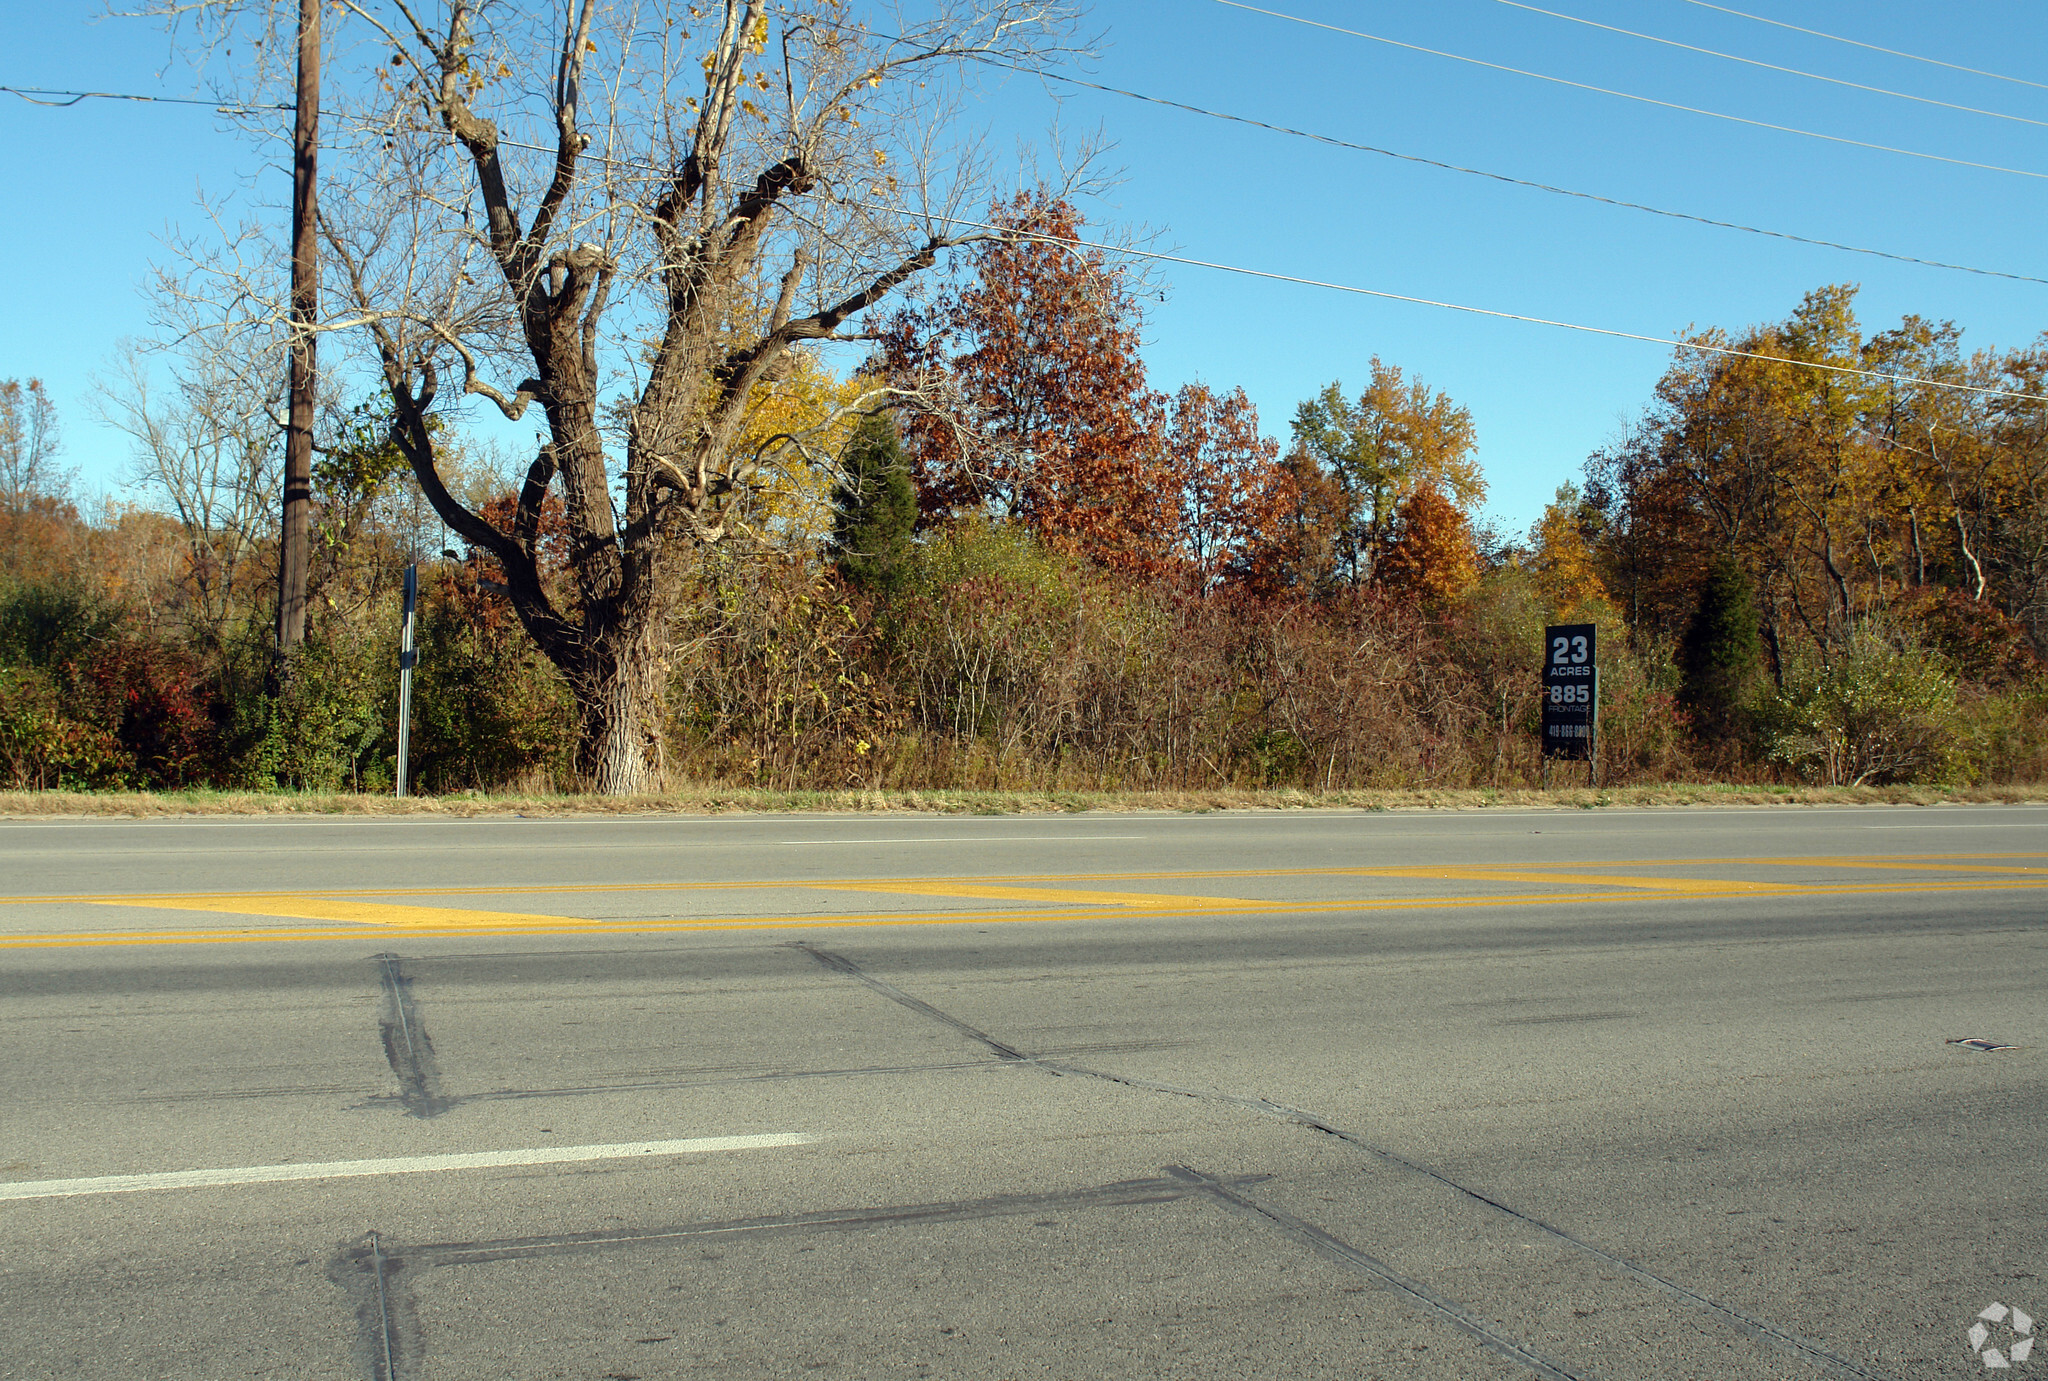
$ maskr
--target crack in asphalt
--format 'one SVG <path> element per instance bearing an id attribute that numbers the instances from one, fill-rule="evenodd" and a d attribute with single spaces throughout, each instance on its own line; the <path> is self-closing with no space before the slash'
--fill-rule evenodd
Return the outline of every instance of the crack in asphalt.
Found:
<path id="1" fill-rule="evenodd" d="M 1680 1303 L 1700 1310 L 1827 1375 L 1852 1381 L 1896 1381 L 1890 1375 L 1846 1358 L 1807 1338 L 1661 1276 L 1430 1167 L 1338 1127 L 1314 1113 L 1254 1097 L 1249 1098 L 1121 1075 L 1025 1053 L 862 970 L 854 961 L 804 942 L 791 942 L 785 947 L 801 951 L 825 968 L 854 979 L 903 1006 L 939 1022 L 995 1051 L 1005 1062 L 1059 1076 L 1082 1076 L 1136 1089 L 1234 1106 L 1326 1134 L 1388 1165 L 1416 1174 L 1589 1256 Z M 1243 1200 L 1244 1208 L 1278 1223 L 1273 1212 Z M 1300 1227 L 1315 1234 L 1321 1231 L 1301 1222 Z M 1523 1362 L 1542 1373 L 1536 1362 Z"/>

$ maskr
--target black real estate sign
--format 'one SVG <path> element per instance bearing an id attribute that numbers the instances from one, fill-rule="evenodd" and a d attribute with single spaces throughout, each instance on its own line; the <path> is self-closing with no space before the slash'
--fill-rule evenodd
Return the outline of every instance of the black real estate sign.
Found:
<path id="1" fill-rule="evenodd" d="M 1542 739 L 1545 756 L 1593 761 L 1596 736 L 1598 697 L 1596 626 L 1591 624 L 1550 626 L 1546 630 Z"/>

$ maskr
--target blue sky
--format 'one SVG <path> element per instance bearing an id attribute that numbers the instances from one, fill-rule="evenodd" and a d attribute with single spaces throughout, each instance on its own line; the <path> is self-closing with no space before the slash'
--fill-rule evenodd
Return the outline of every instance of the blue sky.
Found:
<path id="1" fill-rule="evenodd" d="M 2022 346 L 2048 328 L 2048 286 L 1910 265 L 1689 224 L 1325 146 L 1106 95 L 1016 80 L 988 87 L 977 110 L 1002 148 L 1059 123 L 1109 138 L 1124 179 L 1091 215 L 1153 229 L 1158 247 L 1193 257 L 1665 338 L 1691 324 L 1738 326 L 1782 317 L 1819 284 L 1857 281 L 1865 328 L 1882 328 L 1909 312 L 1962 324 L 1966 346 Z M 1934 259 L 2048 277 L 2048 180 L 1913 158 L 1664 109 L 1332 33 L 1203 0 L 1104 0 L 1089 15 L 1104 41 L 1092 76 L 1107 84 L 1408 153 L 1695 214 Z M 1362 384 L 1375 354 L 1472 409 L 1496 519 L 1516 529 L 1645 403 L 1670 354 L 1660 347 L 1175 266 L 1146 329 L 1153 385 L 1244 385 L 1272 433 L 1283 435 L 1295 404 L 1332 379 Z M 199 225 L 198 197 L 258 192 L 273 205 L 286 200 L 286 179 L 203 109 L 92 101 L 59 111 L 0 96 L 0 184 L 12 189 L 0 244 L 10 275 L 0 377 L 44 377 L 60 407 L 71 461 L 92 489 L 118 483 L 124 443 L 91 419 L 89 375 L 105 369 L 118 338 L 146 331 L 141 285 L 169 227 Z M 2048 174 L 2048 128 L 1857 91 L 1607 33 L 1490 0 L 1270 0 L 1269 8 L 1472 58 L 1851 139 Z M 1979 77 L 1771 27 L 1682 0 L 1548 0 L 1544 8 L 1829 76 L 2048 123 L 2048 89 Z M 1734 8 L 1954 63 L 2048 82 L 2048 8 L 2004 0 L 1937 6 L 1881 0 L 1734 0 Z M 74 0 L 49 0 L 12 15 L 0 84 L 190 95 L 159 30 Z"/>

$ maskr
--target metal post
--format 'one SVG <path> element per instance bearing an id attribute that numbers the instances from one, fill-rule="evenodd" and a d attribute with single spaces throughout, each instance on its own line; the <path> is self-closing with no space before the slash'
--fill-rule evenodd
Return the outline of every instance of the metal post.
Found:
<path id="1" fill-rule="evenodd" d="M 417 563 L 405 567 L 403 590 L 404 600 L 400 663 L 400 690 L 396 777 L 396 796 L 402 798 L 408 795 L 409 718 L 413 673 L 417 658 L 414 646 L 414 624 L 417 595 Z"/>
<path id="2" fill-rule="evenodd" d="M 1599 724 L 1600 694 L 1600 674 L 1596 665 L 1592 679 L 1592 704 L 1589 720 L 1589 788 L 1597 788 L 1599 784 L 1600 747 Z"/>

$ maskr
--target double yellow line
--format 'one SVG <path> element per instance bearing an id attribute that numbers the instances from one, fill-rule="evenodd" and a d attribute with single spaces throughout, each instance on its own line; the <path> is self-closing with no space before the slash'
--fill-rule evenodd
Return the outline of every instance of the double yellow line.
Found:
<path id="1" fill-rule="evenodd" d="M 1039 922 L 1098 919 L 1108 915 L 1272 915 L 1338 911 L 1372 912 L 1556 905 L 1638 900 L 2033 890 L 2048 884 L 2047 853 L 1785 857 L 1562 863 L 1549 865 L 1345 867 L 1023 875 L 1013 877 L 530 885 L 263 893 L 108 894 L 0 897 L 0 905 L 80 905 L 194 912 L 328 923 L 318 928 L 271 926 L 0 935 L 0 949 L 345 939 L 363 935 L 367 927 L 392 936 L 713 932 L 788 928 Z M 876 894 L 1038 904 L 1024 908 L 618 920 L 403 904 L 365 898 L 728 892 L 761 890 Z M 1291 901 L 1048 886 L 1052 883 L 1111 883 L 1339 877 L 1406 881 L 1536 885 L 1561 891 Z M 1973 879 L 1812 883 L 1656 875 L 1643 868 L 1778 867 L 1977 875 Z"/>

